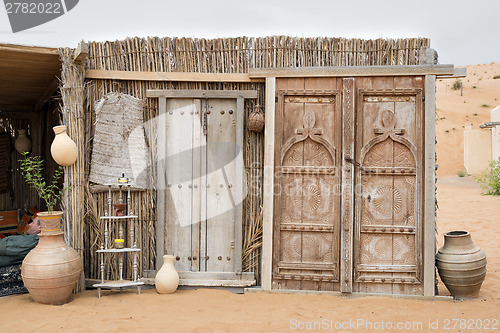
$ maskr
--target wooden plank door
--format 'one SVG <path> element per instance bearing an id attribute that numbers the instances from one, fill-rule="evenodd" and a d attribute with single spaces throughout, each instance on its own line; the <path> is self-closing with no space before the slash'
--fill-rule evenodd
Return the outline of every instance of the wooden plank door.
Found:
<path id="1" fill-rule="evenodd" d="M 234 253 L 242 247 L 237 245 L 236 234 L 241 233 L 241 229 L 236 227 L 241 225 L 241 215 L 235 207 L 240 203 L 234 194 L 235 190 L 240 190 L 242 184 L 238 180 L 238 169 L 237 156 L 240 151 L 236 143 L 237 126 L 236 99 L 208 99 L 206 111 L 207 136 L 206 165 L 207 174 L 206 179 L 206 220 L 203 224 L 201 250 L 204 261 L 203 270 L 210 272 L 235 272 L 237 263 L 241 263 L 241 254 L 237 260 Z"/>
<path id="2" fill-rule="evenodd" d="M 165 160 L 160 162 L 165 164 L 162 169 L 165 170 L 166 189 L 165 202 L 166 210 L 165 219 L 166 237 L 165 241 L 167 253 L 177 256 L 176 266 L 177 270 L 186 271 L 196 271 L 200 270 L 199 263 L 200 241 L 199 237 L 200 231 L 201 209 L 199 204 L 202 193 L 200 181 L 202 151 L 206 146 L 201 141 L 201 130 L 200 119 L 201 101 L 197 99 L 168 99 L 166 107 L 165 120 L 166 149 Z"/>
<path id="3" fill-rule="evenodd" d="M 422 220 L 421 216 L 422 198 L 422 170 L 423 155 L 422 122 L 423 77 L 377 77 L 375 78 L 357 78 L 355 82 L 357 99 L 356 116 L 356 179 L 354 257 L 354 280 L 353 291 L 366 293 L 423 294 L 422 275 Z"/>
<path id="4" fill-rule="evenodd" d="M 244 184 L 242 177 L 243 169 L 241 145 L 237 145 L 237 136 L 242 134 L 243 99 L 204 99 L 172 98 L 167 100 L 165 119 L 166 150 L 164 166 L 167 191 L 165 199 L 166 209 L 166 251 L 177 256 L 176 267 L 178 271 L 205 272 L 233 272 L 241 271 L 241 203 L 245 195 Z"/>
<path id="5" fill-rule="evenodd" d="M 275 176 L 274 237 L 272 288 L 279 289 L 327 290 L 339 290 L 340 194 L 340 174 L 341 112 L 340 92 L 337 88 L 337 79 L 297 79 L 281 79 L 277 80 L 278 105 L 276 119 Z"/>

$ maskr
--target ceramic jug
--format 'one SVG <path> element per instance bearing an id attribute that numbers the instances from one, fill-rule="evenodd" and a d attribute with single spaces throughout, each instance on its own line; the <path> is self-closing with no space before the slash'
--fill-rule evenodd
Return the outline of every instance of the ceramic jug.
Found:
<path id="1" fill-rule="evenodd" d="M 53 129 L 56 135 L 53 142 L 51 146 L 51 153 L 53 158 L 56 163 L 62 166 L 70 166 L 76 162 L 77 156 L 78 151 L 75 142 L 66 134 L 66 125 L 54 126 Z"/>
<path id="2" fill-rule="evenodd" d="M 161 268 L 157 273 L 155 279 L 155 286 L 158 293 L 163 294 L 167 294 L 175 292 L 178 286 L 179 280 L 179 276 L 174 266 L 174 262 L 175 258 L 173 255 L 164 255 L 163 258 L 164 262 Z"/>

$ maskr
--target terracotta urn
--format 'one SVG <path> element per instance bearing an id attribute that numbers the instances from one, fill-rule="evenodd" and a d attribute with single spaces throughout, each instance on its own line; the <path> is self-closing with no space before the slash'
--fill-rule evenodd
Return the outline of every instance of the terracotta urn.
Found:
<path id="1" fill-rule="evenodd" d="M 179 276 L 174 266 L 174 262 L 175 258 L 173 255 L 164 255 L 163 258 L 164 262 L 161 268 L 157 273 L 155 279 L 155 286 L 158 293 L 163 294 L 169 294 L 175 292 L 178 286 L 179 282 Z"/>
<path id="2" fill-rule="evenodd" d="M 444 234 L 444 246 L 438 250 L 436 257 L 436 264 L 441 279 L 454 298 L 473 298 L 478 296 L 481 286 L 486 274 L 486 255 L 483 250 L 473 243 L 470 233 L 466 231 L 452 231 Z"/>
<path id="3" fill-rule="evenodd" d="M 33 299 L 38 303 L 58 305 L 62 304 L 68 301 L 79 278 L 82 270 L 82 263 L 80 257 L 75 250 L 66 244 L 63 239 L 63 232 L 51 234 L 43 234 L 43 231 L 39 236 L 39 243 L 34 249 L 29 252 L 22 263 L 21 272 L 23 282 Z"/>
<path id="4" fill-rule="evenodd" d="M 78 153 L 77 148 L 75 142 L 66 134 L 66 125 L 61 125 L 53 127 L 55 133 L 55 137 L 53 142 L 51 146 L 51 153 L 53 158 L 56 163 L 62 166 L 68 166 L 73 165 L 76 161 Z"/>
<path id="5" fill-rule="evenodd" d="M 31 151 L 32 145 L 32 143 L 30 139 L 27 135 L 27 130 L 25 129 L 19 129 L 18 132 L 18 136 L 14 144 L 16 150 L 20 153 L 27 152 Z"/>

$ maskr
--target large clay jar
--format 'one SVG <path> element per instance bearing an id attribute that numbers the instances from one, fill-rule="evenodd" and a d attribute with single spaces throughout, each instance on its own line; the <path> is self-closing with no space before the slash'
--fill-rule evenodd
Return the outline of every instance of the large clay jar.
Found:
<path id="1" fill-rule="evenodd" d="M 79 256 L 76 251 L 66 244 L 63 239 L 63 232 L 59 232 L 54 234 L 44 235 L 42 232 L 39 236 L 39 243 L 34 249 L 30 251 L 23 261 L 21 271 L 22 279 L 32 298 L 38 303 L 58 305 L 65 303 L 69 299 L 82 271 L 82 264 Z"/>
<path id="2" fill-rule="evenodd" d="M 175 292 L 178 286 L 179 280 L 179 275 L 175 269 L 174 264 L 175 257 L 171 255 L 163 255 L 164 263 L 161 268 L 157 273 L 155 279 L 155 286 L 158 293 L 163 294 L 169 294 Z"/>
<path id="3" fill-rule="evenodd" d="M 32 143 L 30 139 L 27 135 L 27 130 L 25 129 L 19 129 L 18 132 L 18 136 L 14 144 L 16 150 L 20 153 L 27 152 L 31 151 L 32 145 Z"/>
<path id="4" fill-rule="evenodd" d="M 61 220 L 63 213 L 62 211 L 52 211 L 51 213 L 44 211 L 46 212 L 40 212 L 36 214 L 39 218 L 41 229 L 41 234 L 57 234 L 61 232 Z"/>
<path id="5" fill-rule="evenodd" d="M 466 231 L 452 231 L 444 234 L 444 246 L 438 250 L 436 257 L 436 264 L 441 279 L 454 298 L 473 298 L 478 296 L 481 285 L 484 280 L 486 273 L 486 255 L 483 250 L 476 246 L 473 242 L 470 233 Z"/>
<path id="6" fill-rule="evenodd" d="M 69 166 L 74 164 L 77 158 L 78 153 L 77 148 L 75 142 L 66 134 L 66 125 L 54 126 L 53 129 L 56 135 L 53 142 L 51 146 L 51 153 L 53 158 L 56 163 L 62 166 Z"/>

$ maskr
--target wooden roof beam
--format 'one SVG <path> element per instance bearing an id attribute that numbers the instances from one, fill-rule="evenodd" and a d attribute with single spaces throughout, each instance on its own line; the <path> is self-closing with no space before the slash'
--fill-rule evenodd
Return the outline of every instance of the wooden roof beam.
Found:
<path id="1" fill-rule="evenodd" d="M 59 51 L 55 48 L 39 47 L 31 46 L 17 45 L 0 43 L 0 51 L 5 51 L 23 53 L 42 54 L 55 55 L 59 56 Z"/>
<path id="2" fill-rule="evenodd" d="M 98 70 L 87 70 L 85 76 L 88 79 L 104 79 L 119 80 L 142 81 L 162 81 L 195 82 L 242 82 L 246 83 L 251 82 L 263 82 L 263 79 L 251 79 L 247 73 L 205 73 L 183 72 L 155 72 L 133 71 Z"/>
<path id="3" fill-rule="evenodd" d="M 249 74 L 250 78 L 281 77 L 341 77 L 364 76 L 400 76 L 423 75 L 454 75 L 454 65 L 405 65 L 403 66 L 352 66 L 326 67 L 311 67 L 289 68 L 272 68 L 250 69 Z"/>

